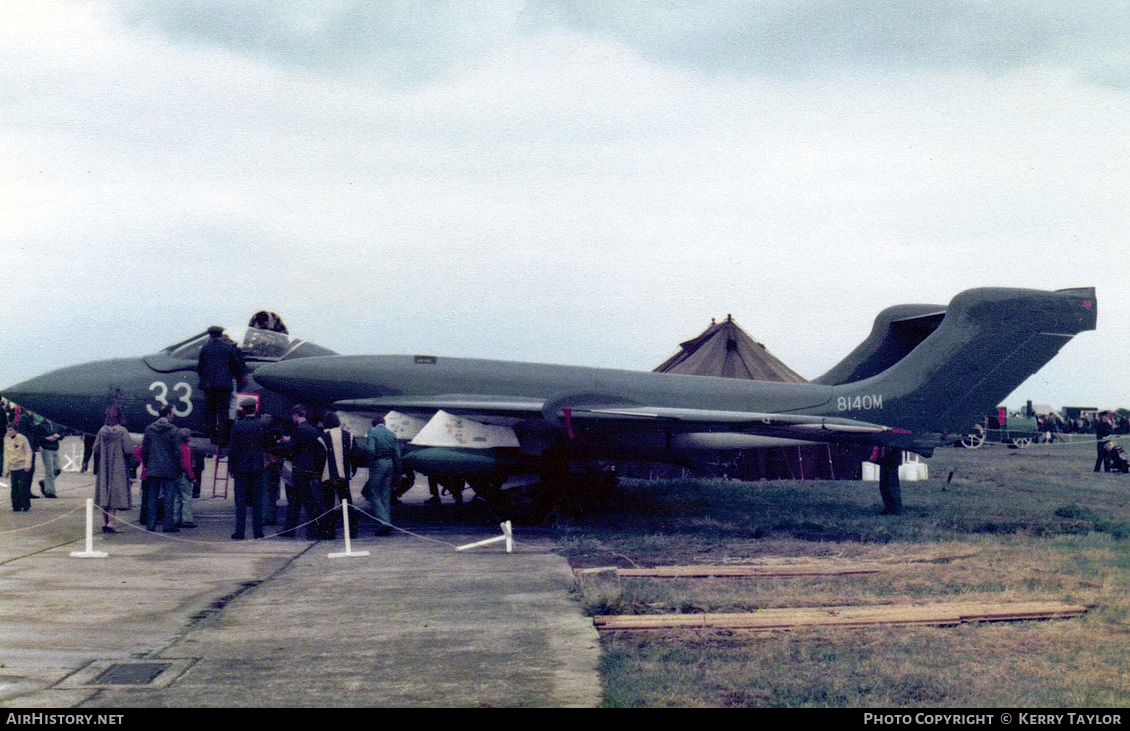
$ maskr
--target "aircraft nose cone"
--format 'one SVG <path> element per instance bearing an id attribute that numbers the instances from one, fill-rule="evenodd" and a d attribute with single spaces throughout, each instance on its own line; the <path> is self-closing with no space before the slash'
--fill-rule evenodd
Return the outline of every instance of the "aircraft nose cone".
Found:
<path id="1" fill-rule="evenodd" d="M 59 424 L 91 433 L 96 432 L 102 423 L 105 409 L 114 397 L 108 378 L 110 374 L 121 373 L 125 363 L 118 360 L 63 368 L 32 378 L 0 390 L 0 397 Z"/>
<path id="2" fill-rule="evenodd" d="M 59 377 L 58 372 L 52 372 L 47 374 L 30 379 L 0 390 L 0 396 L 12 403 L 34 412 L 44 414 L 55 404 L 61 391 L 66 387 L 66 380 Z"/>

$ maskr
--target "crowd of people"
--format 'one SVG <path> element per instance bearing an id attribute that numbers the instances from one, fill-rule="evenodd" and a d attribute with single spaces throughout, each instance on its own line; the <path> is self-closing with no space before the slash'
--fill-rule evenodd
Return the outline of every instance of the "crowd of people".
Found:
<path id="1" fill-rule="evenodd" d="M 294 537 L 304 514 L 307 538 L 333 538 L 342 518 L 335 508 L 342 503 L 354 504 L 351 483 L 361 465 L 369 469 L 363 493 L 377 522 L 377 536 L 390 535 L 393 487 L 403 473 L 397 439 L 378 416 L 363 438 L 357 439 L 345 429 L 335 411 L 312 413 L 302 404 L 292 407 L 288 424 L 260 413 L 258 398 L 246 398 L 238 404 L 235 423 L 228 418 L 232 393 L 246 382 L 247 370 L 241 351 L 219 325 L 208 328 L 209 340 L 201 349 L 197 365 L 200 387 L 205 392 L 204 429 L 217 450 L 226 451 L 228 474 L 234 480 L 235 528 L 231 539 L 245 539 L 247 511 L 251 512 L 252 536 L 264 537 L 264 525 L 278 524 L 278 500 L 285 489 L 287 507 L 281 536 Z M 139 522 L 152 532 L 160 521 L 164 533 L 194 528 L 192 498 L 199 495 L 203 456 L 190 450 L 191 430 L 177 427 L 173 404 L 161 404 L 156 419 L 146 427 L 140 446 L 133 444 L 122 409 L 116 404 L 106 408 L 104 423 L 96 435 L 84 437 L 83 473 L 93 465 L 96 504 L 103 510 L 103 533 L 117 534 L 116 513 L 133 508 L 132 481 L 140 479 Z M 55 498 L 54 479 L 59 473 L 58 448 L 65 431 L 48 421 L 2 402 L 6 435 L 0 461 L 3 476 L 10 479 L 13 511 L 29 511 L 38 453 L 46 474 L 39 484 L 43 497 Z M 358 535 L 358 513 L 351 510 L 349 523 L 352 536 Z M 281 323 L 252 321 L 252 327 L 282 328 Z"/>
<path id="2" fill-rule="evenodd" d="M 369 471 L 362 493 L 378 522 L 376 536 L 390 534 L 393 488 L 403 471 L 397 439 L 378 416 L 362 439 L 354 439 L 334 411 L 324 411 L 312 422 L 304 405 L 291 408 L 289 429 L 268 415 L 259 414 L 257 399 L 248 398 L 239 405 L 238 420 L 228 432 L 228 471 L 234 482 L 235 526 L 232 539 L 245 539 L 246 516 L 250 509 L 253 537 L 263 538 L 265 525 L 278 524 L 278 501 L 285 489 L 287 507 L 281 536 L 293 537 L 304 513 L 307 524 L 306 538 L 333 538 L 342 517 L 333 509 L 345 502 L 355 504 L 351 483 L 362 465 Z M 116 513 L 133 509 L 132 481 L 139 480 L 141 500 L 138 521 L 151 531 L 175 532 L 194 527 L 192 501 L 199 492 L 199 469 L 189 444 L 192 432 L 175 426 L 173 405 L 162 405 L 157 419 L 146 427 L 141 444 L 135 447 L 120 406 L 107 407 L 104 424 L 91 441 L 83 462 L 83 471 L 93 464 L 95 504 L 103 510 L 103 533 L 117 533 Z M 54 478 L 59 474 L 57 450 L 64 431 L 45 420 L 34 421 L 30 412 L 21 411 L 8 421 L 1 459 L 3 477 L 10 479 L 12 506 L 15 512 L 30 510 L 31 488 L 37 454 L 50 477 L 39 482 L 43 496 L 54 498 Z M 358 514 L 351 508 L 350 533 L 356 538 L 359 524 Z"/>
<path id="3" fill-rule="evenodd" d="M 278 524 L 278 501 L 285 489 L 286 509 L 280 536 L 293 538 L 302 519 L 306 520 L 306 539 L 334 538 L 341 522 L 340 503 L 350 503 L 350 536 L 357 537 L 359 523 L 351 483 L 362 465 L 369 469 L 363 492 L 378 523 L 374 534 L 381 536 L 391 533 L 390 508 L 394 478 L 402 472 L 399 449 L 395 436 L 383 424 L 383 418 L 375 418 L 363 441 L 352 438 L 334 411 L 324 411 L 312 422 L 304 405 L 291 408 L 289 426 L 259 412 L 257 399 L 247 398 L 240 403 L 237 420 L 231 427 L 227 449 L 227 470 L 234 483 L 235 529 L 230 538 L 245 540 L 248 510 L 254 539 L 264 537 L 264 526 Z M 175 532 L 196 527 L 192 512 L 193 484 L 198 476 L 189 444 L 190 431 L 176 426 L 172 405 L 163 405 L 156 420 L 146 427 L 141 445 L 134 448 L 119 406 L 108 407 L 104 425 L 95 437 L 92 459 L 95 479 L 95 503 L 103 509 L 103 533 L 117 533 L 116 512 L 133 509 L 131 484 L 136 475 L 142 487 L 138 521 L 151 531 Z"/>
<path id="4" fill-rule="evenodd" d="M 1066 419 L 1059 414 L 1054 412 L 1036 415 L 1037 428 L 1040 433 L 1061 434 L 1091 434 L 1095 432 L 1099 422 L 1109 419 L 1113 433 L 1125 435 L 1130 433 L 1130 415 L 1121 415 L 1108 411 L 1095 414 L 1085 413 L 1076 418 Z"/>
<path id="5" fill-rule="evenodd" d="M 1094 412 L 1082 412 L 1076 417 L 1066 418 L 1055 412 L 1034 415 L 1037 440 L 1043 443 L 1052 443 L 1062 440 L 1064 435 L 1096 435 L 1096 459 L 1094 465 L 1094 471 L 1130 473 L 1130 463 L 1127 459 L 1124 448 L 1119 443 L 1118 436 L 1130 434 L 1130 413 L 1118 413 L 1107 410 Z M 1002 424 L 1005 418 L 1002 413 L 994 423 Z M 980 432 L 984 434 L 984 428 L 979 426 Z M 1020 418 L 1025 414 L 1017 414 Z"/>
<path id="6" fill-rule="evenodd" d="M 18 512 L 30 510 L 32 499 L 57 497 L 55 482 L 61 471 L 59 456 L 60 443 L 65 435 L 65 430 L 49 421 L 38 417 L 29 411 L 3 400 L 0 404 L 0 416 L 6 427 L 3 450 L 0 450 L 0 474 L 10 482 L 13 510 Z M 40 464 L 43 476 L 37 483 L 41 494 L 36 495 L 32 488 Z"/>

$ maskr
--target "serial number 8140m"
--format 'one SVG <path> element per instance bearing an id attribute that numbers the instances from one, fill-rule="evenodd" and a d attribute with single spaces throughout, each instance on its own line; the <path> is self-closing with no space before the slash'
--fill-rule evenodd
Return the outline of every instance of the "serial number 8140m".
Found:
<path id="1" fill-rule="evenodd" d="M 843 396 L 837 398 L 837 409 L 840 411 L 855 410 L 877 410 L 883 408 L 883 399 L 882 395 L 862 395 L 853 397 Z"/>

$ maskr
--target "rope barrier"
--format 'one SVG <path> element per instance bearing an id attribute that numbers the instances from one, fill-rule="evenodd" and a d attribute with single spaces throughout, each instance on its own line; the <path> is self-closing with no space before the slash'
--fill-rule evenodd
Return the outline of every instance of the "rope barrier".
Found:
<path id="1" fill-rule="evenodd" d="M 92 481 L 81 485 L 65 487 L 66 488 L 60 486 L 59 482 L 56 482 L 56 495 L 61 495 L 68 494 L 84 490 L 88 490 L 96 484 Z M 10 488 L 10 483 L 0 480 L 0 488 Z M 33 496 L 37 500 L 39 496 Z"/>
<path id="2" fill-rule="evenodd" d="M 114 525 L 121 524 L 138 532 L 157 536 L 180 543 L 211 546 L 224 544 L 222 542 L 191 539 L 178 536 L 173 536 L 158 530 L 151 531 L 147 528 L 119 518 L 114 516 Z M 417 539 L 434 543 L 456 549 L 460 548 L 458 544 L 440 540 L 382 521 L 361 508 L 353 505 L 354 511 L 372 519 L 377 523 Z M 296 524 L 293 528 L 286 528 L 276 533 L 251 540 L 258 541 L 276 538 L 289 538 L 292 533 L 296 536 L 299 530 L 310 526 L 328 517 L 335 512 L 338 508 L 331 508 L 320 515 L 303 523 Z M 348 542 L 348 522 L 344 525 Z M 97 506 L 104 515 L 108 515 L 107 511 Z M 498 541 L 498 537 L 487 540 Z M 315 538 L 307 540 L 326 540 Z M 70 512 L 77 512 L 77 509 Z"/>
<path id="3" fill-rule="evenodd" d="M 1001 448 L 1012 449 L 1018 449 L 1022 451 L 1041 450 L 1052 448 L 1076 447 L 1087 446 L 1094 447 L 1097 441 L 1093 435 L 1083 434 L 1069 435 L 1079 438 L 1066 438 L 1062 435 L 1057 435 L 1056 439 L 1051 442 L 1039 441 L 1039 437 L 1024 446 L 1017 446 L 1009 442 L 999 441 L 992 441 L 987 438 L 979 445 L 975 447 L 969 447 L 962 444 L 954 444 L 955 448 L 962 448 L 972 451 L 987 448 L 997 449 Z M 1109 437 L 1107 441 L 1118 443 L 1130 441 L 1130 436 L 1122 435 Z"/>
<path id="4" fill-rule="evenodd" d="M 207 541 L 173 536 L 159 529 L 150 530 L 146 527 L 113 516 L 114 523 L 124 525 L 138 532 L 158 536 L 173 541 L 189 544 L 206 545 L 218 545 L 222 543 L 218 541 Z M 304 523 L 297 524 L 294 528 L 285 528 L 281 531 L 270 535 L 265 535 L 261 538 L 254 538 L 250 540 L 264 540 L 272 538 L 285 538 L 296 537 L 299 529 L 305 528 L 322 519 L 334 511 L 332 509 Z M 102 512 L 108 515 L 107 511 L 99 507 Z"/>
<path id="5" fill-rule="evenodd" d="M 392 529 L 421 540 L 429 541 L 454 548 L 457 548 L 457 544 L 451 543 L 420 534 L 414 532 L 398 526 L 393 525 L 382 520 L 360 508 L 355 506 L 354 509 L 358 512 L 372 519 L 378 523 Z"/>
<path id="6" fill-rule="evenodd" d="M 222 545 L 219 541 L 200 540 L 171 535 L 159 530 L 151 531 L 146 527 L 122 518 L 116 514 L 112 515 L 103 506 L 94 506 L 103 514 L 104 518 L 110 518 L 115 526 L 123 526 L 139 533 L 153 535 L 184 544 L 197 545 Z M 433 538 L 384 521 L 355 504 L 350 503 L 354 511 L 371 519 L 378 524 L 417 539 L 445 546 L 457 550 L 460 546 L 458 544 Z M 331 508 L 316 517 L 269 535 L 251 539 L 258 541 L 276 538 L 289 538 L 306 528 L 332 515 L 339 508 Z M 21 533 L 35 530 L 48 525 L 66 520 L 85 508 L 76 507 L 59 516 L 22 527 L 0 530 L 0 535 Z M 346 515 L 343 526 L 347 542 L 349 539 L 349 521 Z M 93 482 L 78 488 L 72 488 L 67 492 L 91 487 Z M 0 482 L 0 487 L 7 487 L 6 483 Z M 499 541 L 499 537 L 486 540 Z M 314 538 L 306 540 L 323 540 Z"/>
<path id="7" fill-rule="evenodd" d="M 4 535 L 16 533 L 25 532 L 55 523 L 66 519 L 83 509 L 76 507 L 60 516 L 53 518 L 28 526 L 0 531 L 0 535 Z"/>

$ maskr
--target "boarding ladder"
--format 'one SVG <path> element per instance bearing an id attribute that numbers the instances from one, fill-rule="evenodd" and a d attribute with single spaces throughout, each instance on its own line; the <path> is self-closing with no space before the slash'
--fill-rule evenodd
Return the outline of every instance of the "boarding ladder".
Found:
<path id="1" fill-rule="evenodd" d="M 222 499 L 227 500 L 228 496 L 228 485 L 230 476 L 229 469 L 229 462 L 227 456 L 223 454 L 223 449 L 217 449 L 214 459 L 213 468 L 212 499 Z"/>

